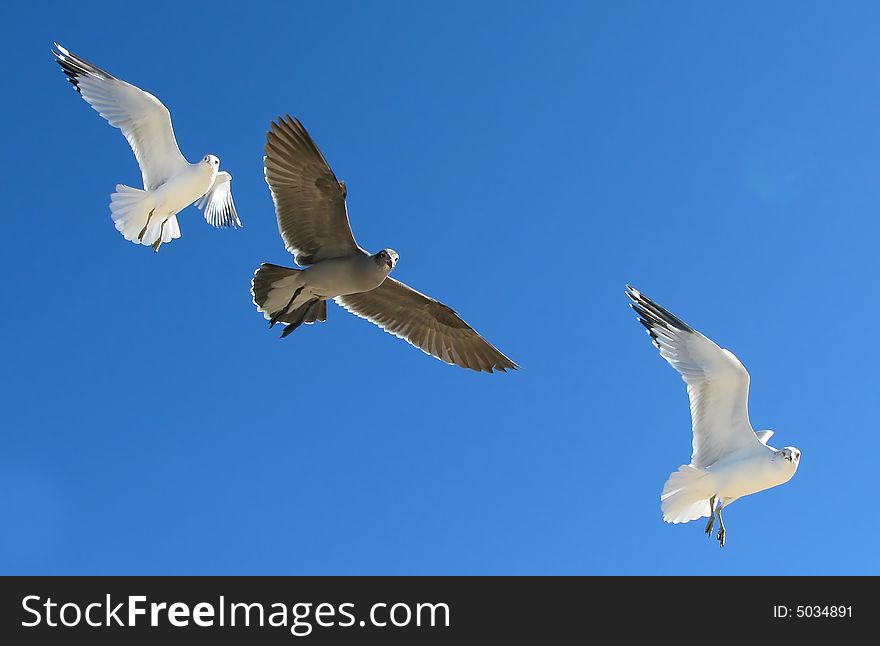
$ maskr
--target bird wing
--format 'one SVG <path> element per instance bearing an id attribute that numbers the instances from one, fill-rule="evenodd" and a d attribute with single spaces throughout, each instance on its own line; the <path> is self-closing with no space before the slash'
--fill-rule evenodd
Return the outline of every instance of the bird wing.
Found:
<path id="1" fill-rule="evenodd" d="M 370 291 L 335 297 L 335 301 L 344 308 L 445 362 L 478 371 L 493 372 L 519 368 L 516 364 L 489 343 L 447 306 L 421 293 L 394 279 L 387 277 L 380 286 Z"/>
<path id="2" fill-rule="evenodd" d="M 57 61 L 78 93 L 103 117 L 114 127 L 121 129 L 136 157 L 142 173 L 144 189 L 153 190 L 180 171 L 187 163 L 180 151 L 174 135 L 169 111 L 155 96 L 113 76 L 107 72 L 76 56 L 56 43 L 57 51 L 53 51 Z"/>
<path id="3" fill-rule="evenodd" d="M 360 250 L 351 230 L 346 207 L 346 192 L 344 184 L 338 181 L 326 160 L 299 120 L 287 115 L 272 123 L 267 136 L 264 163 L 265 176 L 274 201 L 279 230 L 287 248 L 295 257 L 298 264 L 302 266 L 313 264 L 325 259 L 349 256 Z"/>
<path id="4" fill-rule="evenodd" d="M 769 430 L 760 431 L 756 432 L 757 437 L 758 437 L 760 442 L 765 445 L 768 445 L 769 440 L 773 435 L 775 431 Z"/>
<path id="5" fill-rule="evenodd" d="M 204 215 L 207 222 L 216 227 L 225 227 L 238 228 L 243 226 L 236 211 L 231 192 L 231 175 L 225 171 L 219 171 L 211 187 L 196 203 L 196 207 L 204 210 Z"/>
<path id="6" fill-rule="evenodd" d="M 679 372 L 686 383 L 690 403 L 693 431 L 693 446 L 692 465 L 701 468 L 709 466 L 730 453 L 760 446 L 760 441 L 751 426 L 748 415 L 749 374 L 735 355 L 715 343 L 633 288 L 627 285 L 627 294 L 632 301 L 631 305 L 639 316 L 639 320 L 647 329 L 662 357 Z"/>

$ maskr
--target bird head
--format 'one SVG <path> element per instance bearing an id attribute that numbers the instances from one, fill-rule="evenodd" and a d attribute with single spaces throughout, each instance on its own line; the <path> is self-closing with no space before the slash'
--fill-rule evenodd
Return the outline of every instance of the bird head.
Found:
<path id="1" fill-rule="evenodd" d="M 792 464 L 796 468 L 799 463 L 801 453 L 798 448 L 792 447 L 785 447 L 776 453 L 785 460 Z"/>
<path id="2" fill-rule="evenodd" d="M 202 163 L 208 165 L 211 169 L 215 171 L 219 169 L 220 161 L 218 157 L 209 154 L 203 158 Z"/>
<path id="3" fill-rule="evenodd" d="M 384 249 L 373 256 L 377 264 L 388 272 L 390 272 L 395 266 L 399 258 L 399 254 L 395 251 L 391 249 Z"/>

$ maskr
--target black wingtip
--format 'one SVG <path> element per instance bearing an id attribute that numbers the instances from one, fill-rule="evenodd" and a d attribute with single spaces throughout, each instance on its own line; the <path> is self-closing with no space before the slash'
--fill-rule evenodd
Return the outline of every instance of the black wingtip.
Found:
<path id="1" fill-rule="evenodd" d="M 641 296 L 640 292 L 629 284 L 625 284 L 625 295 L 633 301 L 638 301 Z"/>
<path id="2" fill-rule="evenodd" d="M 51 50 L 54 56 L 54 60 L 61 68 L 67 79 L 78 93 L 81 94 L 81 90 L 79 86 L 79 77 L 83 74 L 82 70 L 77 68 L 71 61 L 69 52 L 64 48 L 55 43 L 56 47 L 60 47 L 59 51 Z"/>
<path id="3" fill-rule="evenodd" d="M 682 331 L 694 333 L 696 331 L 686 323 L 663 307 L 652 300 L 637 290 L 627 285 L 628 290 L 627 294 L 633 302 L 629 304 L 637 313 L 641 317 L 640 320 L 644 325 L 647 321 L 653 327 L 676 329 Z"/>

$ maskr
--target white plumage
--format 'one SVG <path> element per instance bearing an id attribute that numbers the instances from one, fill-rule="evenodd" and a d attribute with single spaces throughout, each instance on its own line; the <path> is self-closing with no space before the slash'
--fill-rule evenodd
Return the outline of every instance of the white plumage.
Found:
<path id="1" fill-rule="evenodd" d="M 748 416 L 749 373 L 734 354 L 718 345 L 633 288 L 627 285 L 627 295 L 663 358 L 679 372 L 687 385 L 692 420 L 693 448 L 691 462 L 670 475 L 661 493 L 661 506 L 665 522 L 682 523 L 709 515 L 706 533 L 710 535 L 716 514 L 720 525 L 718 540 L 724 546 L 726 531 L 721 513 L 722 509 L 741 497 L 785 483 L 794 475 L 799 463 L 800 451 L 792 446 L 777 450 L 766 444 L 773 431 L 754 432 Z"/>
<path id="2" fill-rule="evenodd" d="M 190 165 L 181 153 L 175 138 L 169 111 L 155 96 L 115 77 L 94 65 L 74 55 L 57 43 L 53 54 L 74 87 L 93 108 L 113 126 L 121 130 L 135 155 L 141 170 L 144 190 L 119 184 L 111 198 L 111 215 L 117 228 L 128 241 L 152 246 L 157 252 L 160 245 L 181 236 L 176 214 L 198 200 L 197 208 L 205 208 L 205 217 L 209 224 L 219 227 L 241 227 L 231 194 L 231 176 L 226 171 L 219 171 L 219 158 L 208 154 L 198 163 Z"/>

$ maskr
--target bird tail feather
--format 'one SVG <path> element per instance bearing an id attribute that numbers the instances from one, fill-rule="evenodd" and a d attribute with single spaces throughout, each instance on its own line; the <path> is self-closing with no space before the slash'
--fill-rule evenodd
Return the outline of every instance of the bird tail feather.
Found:
<path id="1" fill-rule="evenodd" d="M 154 206 L 153 197 L 150 192 L 120 184 L 116 186 L 116 192 L 111 195 L 110 210 L 116 229 L 128 240 L 137 244 L 152 245 L 161 237 L 162 243 L 169 243 L 172 239 L 180 238 L 180 230 L 176 215 L 167 218 L 163 227 L 162 218 L 154 214 L 151 218 L 150 213 Z M 140 237 L 142 230 L 145 234 Z"/>
<path id="2" fill-rule="evenodd" d="M 683 523 L 703 517 L 707 517 L 711 514 L 709 501 L 713 494 L 712 479 L 709 472 L 690 465 L 682 465 L 679 469 L 671 474 L 664 486 L 661 496 L 661 506 L 664 521 L 671 523 Z"/>
<path id="3" fill-rule="evenodd" d="M 303 286 L 302 270 L 264 263 L 256 271 L 253 279 L 251 292 L 254 304 L 267 320 L 272 320 L 275 315 L 287 308 L 297 289 Z M 276 318 L 276 322 L 312 324 L 316 321 L 326 321 L 326 300 L 310 299 L 298 307 L 282 314 Z"/>

